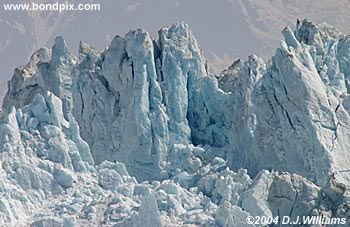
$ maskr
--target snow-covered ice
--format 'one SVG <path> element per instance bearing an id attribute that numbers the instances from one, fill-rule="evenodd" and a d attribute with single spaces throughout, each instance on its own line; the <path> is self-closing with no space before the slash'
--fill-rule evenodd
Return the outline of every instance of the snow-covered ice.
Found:
<path id="1" fill-rule="evenodd" d="M 237 60 L 219 75 L 208 74 L 208 65 L 198 43 L 186 23 L 177 23 L 159 30 L 159 39 L 152 39 L 147 31 L 140 29 L 131 31 L 123 37 L 117 35 L 104 51 L 97 51 L 87 43 L 81 42 L 78 57 L 70 53 L 63 37 L 57 37 L 52 49 L 43 48 L 35 52 L 27 65 L 16 69 L 4 101 L 0 126 L 0 223 L 5 226 L 239 226 L 249 226 L 245 217 L 263 215 L 268 216 L 287 215 L 293 218 L 298 216 L 319 215 L 326 217 L 348 217 L 350 176 L 347 171 L 350 166 L 350 100 L 349 96 L 350 86 L 350 39 L 325 23 L 317 25 L 305 20 L 298 22 L 294 32 L 287 26 L 282 32 L 285 39 L 270 61 L 265 62 L 262 58 L 252 55 L 247 61 Z"/>

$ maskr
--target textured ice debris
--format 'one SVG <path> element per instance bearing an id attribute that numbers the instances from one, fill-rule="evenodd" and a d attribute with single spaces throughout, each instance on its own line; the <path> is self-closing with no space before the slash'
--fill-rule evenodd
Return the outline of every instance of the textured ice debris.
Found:
<path id="1" fill-rule="evenodd" d="M 349 127 L 350 99 L 348 94 L 350 50 L 349 38 L 327 24 L 315 25 L 308 21 L 298 22 L 294 32 L 288 27 L 282 31 L 285 38 L 272 60 L 266 63 L 258 56 L 250 56 L 247 61 L 237 60 L 219 75 L 211 75 L 198 43 L 185 23 L 179 23 L 160 29 L 158 41 L 153 39 L 142 29 L 131 31 L 123 37 L 116 36 L 106 50 L 99 52 L 84 42 L 80 44 L 78 58 L 70 53 L 62 37 L 57 37 L 53 49 L 42 48 L 34 54 L 27 65 L 16 69 L 4 101 L 0 125 L 0 225 L 6 226 L 249 226 L 246 222 L 247 215 L 266 216 L 286 215 L 294 218 L 299 215 L 321 215 L 325 217 L 349 217 L 350 200 L 349 195 Z"/>

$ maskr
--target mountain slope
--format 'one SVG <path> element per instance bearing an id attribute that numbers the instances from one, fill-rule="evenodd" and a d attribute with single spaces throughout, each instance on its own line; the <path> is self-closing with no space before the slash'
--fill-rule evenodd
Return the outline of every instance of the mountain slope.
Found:
<path id="1" fill-rule="evenodd" d="M 78 12 L 66 11 L 59 13 L 54 11 L 48 12 L 16 12 L 4 11 L 1 5 L 0 10 L 0 28 L 3 34 L 0 38 L 0 67 L 3 72 L 0 76 L 0 80 L 9 81 L 15 67 L 28 59 L 34 51 L 43 46 L 48 46 L 52 44 L 56 36 L 63 35 L 76 53 L 79 40 L 85 40 L 102 50 L 113 38 L 114 33 L 123 34 L 131 28 L 145 28 L 155 37 L 158 28 L 165 24 L 180 20 L 184 20 L 188 22 L 198 38 L 201 44 L 205 46 L 205 54 L 208 59 L 214 72 L 218 72 L 231 63 L 233 58 L 245 56 L 254 53 L 267 59 L 271 57 L 281 38 L 279 31 L 287 25 L 292 26 L 297 18 L 308 18 L 315 22 L 320 23 L 326 21 L 336 26 L 345 33 L 349 33 L 348 23 L 349 19 L 349 5 L 347 0 L 339 0 L 336 5 L 330 0 L 307 1 L 259 0 L 242 1 L 238 0 L 220 0 L 214 2 L 210 0 L 190 1 L 184 2 L 155 0 L 151 2 L 143 0 L 135 1 L 120 1 L 106 0 L 98 2 L 88 0 L 83 3 L 101 3 L 101 11 L 87 12 Z M 154 8 L 160 9 L 156 20 L 148 15 L 154 15 Z M 55 2 L 54 0 L 38 1 L 35 2 Z M 115 23 L 115 21 L 127 21 L 128 23 Z M 71 0 L 70 3 L 82 3 L 79 1 Z M 207 15 L 216 14 L 216 17 L 207 17 Z M 195 8 L 200 13 L 193 13 Z M 114 24 L 111 30 L 110 24 Z M 90 34 L 87 38 L 84 34 Z"/>

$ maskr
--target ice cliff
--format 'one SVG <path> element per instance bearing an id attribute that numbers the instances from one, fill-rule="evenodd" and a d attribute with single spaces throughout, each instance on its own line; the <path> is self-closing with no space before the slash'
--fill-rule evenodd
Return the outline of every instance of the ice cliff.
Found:
<path id="1" fill-rule="evenodd" d="M 269 62 L 251 55 L 247 61 L 237 60 L 219 75 L 211 75 L 201 49 L 186 23 L 178 23 L 160 30 L 158 39 L 152 39 L 147 31 L 140 29 L 131 31 L 123 37 L 117 36 L 104 51 L 99 51 L 81 41 L 78 57 L 70 53 L 63 38 L 58 36 L 52 49 L 43 48 L 34 53 L 27 65 L 16 69 L 3 103 L 3 112 L 0 122 L 0 224 L 7 226 L 181 226 L 185 225 L 204 226 L 250 226 L 245 222 L 248 215 L 287 215 L 293 218 L 299 215 L 321 215 L 325 217 L 348 217 L 350 176 L 348 172 L 350 165 L 350 97 L 350 39 L 327 24 L 315 25 L 306 20 L 298 22 L 294 32 L 288 27 L 281 31 L 285 39 Z"/>

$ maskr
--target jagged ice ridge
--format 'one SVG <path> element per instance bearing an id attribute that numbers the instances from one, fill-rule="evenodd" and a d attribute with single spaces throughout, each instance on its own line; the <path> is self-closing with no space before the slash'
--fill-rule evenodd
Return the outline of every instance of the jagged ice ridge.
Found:
<path id="1" fill-rule="evenodd" d="M 153 39 L 142 29 L 131 31 L 123 37 L 116 36 L 106 50 L 99 52 L 84 42 L 80 44 L 78 58 L 69 52 L 63 37 L 57 37 L 52 49 L 43 48 L 34 53 L 27 66 L 17 68 L 8 84 L 8 91 L 4 100 L 0 127 L 0 223 L 6 226 L 176 226 L 249 226 L 245 220 L 248 215 L 282 216 L 319 215 L 326 217 L 348 217 L 349 204 L 350 130 L 350 39 L 327 24 L 315 25 L 306 20 L 298 22 L 294 32 L 288 27 L 281 31 L 285 39 L 269 62 L 253 55 L 246 61 L 237 60 L 219 75 L 211 75 L 200 47 L 186 23 L 178 23 L 160 30 L 158 39 Z"/>

